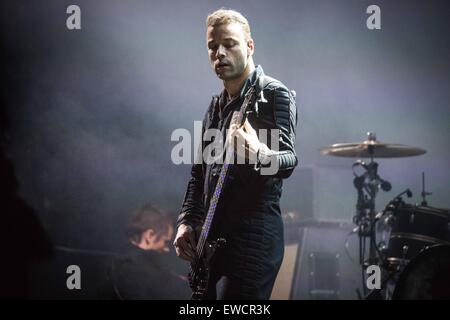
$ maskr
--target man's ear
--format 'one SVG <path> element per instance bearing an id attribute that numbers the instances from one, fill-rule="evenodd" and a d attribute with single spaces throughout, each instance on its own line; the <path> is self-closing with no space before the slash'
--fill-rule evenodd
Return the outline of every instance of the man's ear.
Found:
<path id="1" fill-rule="evenodd" d="M 150 244 L 155 236 L 156 235 L 153 229 L 148 229 L 144 231 L 142 235 L 142 239 L 144 240 L 145 244 Z"/>
<path id="2" fill-rule="evenodd" d="M 251 38 L 247 40 L 247 55 L 248 57 L 253 56 L 254 50 L 254 43 L 253 38 L 252 40 Z"/>

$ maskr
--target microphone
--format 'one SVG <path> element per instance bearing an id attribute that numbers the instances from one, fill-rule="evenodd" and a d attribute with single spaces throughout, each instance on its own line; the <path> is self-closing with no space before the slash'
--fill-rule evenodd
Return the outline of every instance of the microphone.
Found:
<path id="1" fill-rule="evenodd" d="M 407 189 L 396 196 L 394 199 L 400 199 L 400 197 L 404 194 L 406 194 L 408 198 L 411 198 L 412 197 L 412 193 L 410 189 L 409 188 Z"/>

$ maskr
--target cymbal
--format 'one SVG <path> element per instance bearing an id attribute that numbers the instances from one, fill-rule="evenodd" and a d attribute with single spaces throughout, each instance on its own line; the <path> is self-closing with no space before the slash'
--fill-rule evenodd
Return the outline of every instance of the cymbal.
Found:
<path id="1" fill-rule="evenodd" d="M 426 153 L 426 150 L 401 144 L 388 144 L 380 142 L 376 140 L 366 140 L 359 143 L 346 143 L 334 144 L 320 149 L 321 155 L 327 155 L 343 157 L 372 158 L 387 158 L 408 157 L 421 155 Z"/>

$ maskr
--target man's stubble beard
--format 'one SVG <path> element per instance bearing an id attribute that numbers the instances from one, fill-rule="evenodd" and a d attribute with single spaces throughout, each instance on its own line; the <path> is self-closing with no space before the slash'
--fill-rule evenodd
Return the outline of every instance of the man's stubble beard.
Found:
<path id="1" fill-rule="evenodd" d="M 245 71 L 248 66 L 248 62 L 247 60 L 247 64 L 242 66 L 239 71 L 235 71 L 235 69 L 241 66 L 233 66 L 231 72 L 230 71 L 231 74 L 227 76 L 227 72 L 224 72 L 222 75 L 218 73 L 215 74 L 219 77 L 218 78 L 224 81 L 230 81 L 235 80 L 240 78 Z"/>

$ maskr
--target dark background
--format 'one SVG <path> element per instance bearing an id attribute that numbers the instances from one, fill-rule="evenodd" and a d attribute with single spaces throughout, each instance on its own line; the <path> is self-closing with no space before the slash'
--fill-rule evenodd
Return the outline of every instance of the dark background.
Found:
<path id="1" fill-rule="evenodd" d="M 355 159 L 324 157 L 318 152 L 319 148 L 333 143 L 363 141 L 367 131 L 375 131 L 379 140 L 390 143 L 399 143 L 425 148 L 428 154 L 418 157 L 380 160 L 380 175 L 393 183 L 393 191 L 377 197 L 378 209 L 398 193 L 409 187 L 413 192 L 412 203 L 420 201 L 422 171 L 426 172 L 427 188 L 434 194 L 428 199 L 431 206 L 450 208 L 449 192 L 450 48 L 449 1 L 335 1 L 331 0 L 299 1 L 76 1 L 2 1 L 0 6 L 2 101 L 2 143 L 7 162 L 4 171 L 12 174 L 3 182 L 5 197 L 13 191 L 29 209 L 28 220 L 20 219 L 17 228 L 9 228 L 18 216 L 4 212 L 3 227 L 10 230 L 3 244 L 21 252 L 37 250 L 31 234 L 45 235 L 52 245 L 105 253 L 115 253 L 124 241 L 123 227 L 129 213 L 149 201 L 171 211 L 175 219 L 181 204 L 190 171 L 190 165 L 173 165 L 170 152 L 176 143 L 170 139 L 173 130 L 184 127 L 193 133 L 194 120 L 201 121 L 212 94 L 221 91 L 221 84 L 210 69 L 205 42 L 205 19 L 207 14 L 222 6 L 240 11 L 249 19 L 256 48 L 254 59 L 270 75 L 279 79 L 296 92 L 299 115 L 296 146 L 300 161 L 299 167 L 286 183 L 282 207 L 283 211 L 297 213 L 301 219 L 309 217 L 349 221 L 353 215 L 356 198 L 350 167 Z M 381 7 L 381 30 L 368 30 L 366 9 L 371 3 Z M 81 7 L 81 30 L 68 30 L 66 9 L 72 3 Z M 41 227 L 20 228 L 25 220 Z M 11 186 L 15 176 L 17 189 Z"/>

